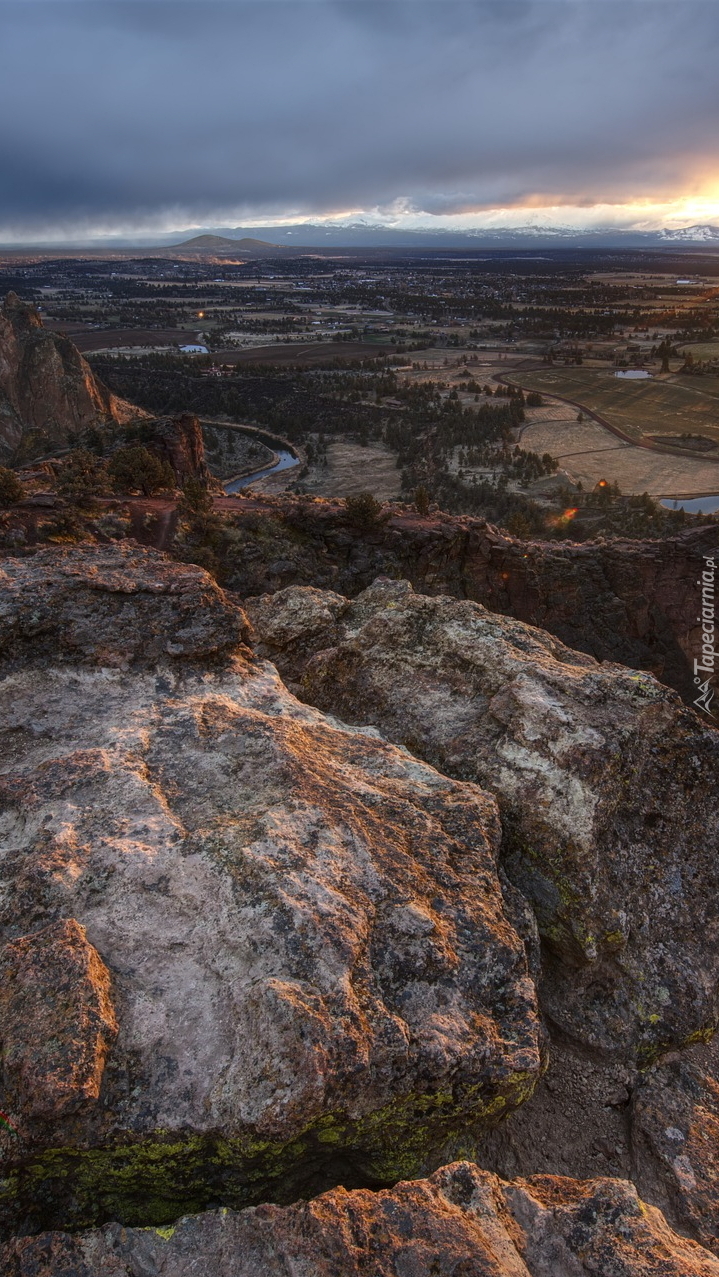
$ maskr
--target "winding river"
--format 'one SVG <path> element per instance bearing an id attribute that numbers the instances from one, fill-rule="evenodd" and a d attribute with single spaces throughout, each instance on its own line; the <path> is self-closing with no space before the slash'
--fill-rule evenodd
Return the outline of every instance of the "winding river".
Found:
<path id="1" fill-rule="evenodd" d="M 294 453 L 286 449 L 276 448 L 276 453 L 279 460 L 271 466 L 266 467 L 239 478 L 230 481 L 224 485 L 226 494 L 231 495 L 262 479 L 298 465 L 300 460 Z"/>

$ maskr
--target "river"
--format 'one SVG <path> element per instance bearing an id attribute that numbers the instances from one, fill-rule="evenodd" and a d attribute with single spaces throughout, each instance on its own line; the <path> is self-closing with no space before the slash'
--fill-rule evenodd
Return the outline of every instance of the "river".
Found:
<path id="1" fill-rule="evenodd" d="M 275 450 L 279 459 L 275 464 L 256 471 L 237 479 L 232 480 L 224 485 L 226 494 L 231 495 L 262 479 L 299 465 L 299 458 L 289 450 L 278 448 Z"/>

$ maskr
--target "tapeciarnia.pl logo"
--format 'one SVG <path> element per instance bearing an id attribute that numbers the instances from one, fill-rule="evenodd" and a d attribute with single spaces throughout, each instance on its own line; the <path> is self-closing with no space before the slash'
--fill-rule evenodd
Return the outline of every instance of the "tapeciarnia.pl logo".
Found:
<path id="1" fill-rule="evenodd" d="M 701 658 L 694 658 L 694 682 L 700 693 L 693 702 L 696 707 L 712 715 L 711 703 L 715 695 L 711 683 L 715 670 L 717 653 L 715 647 L 715 577 L 716 567 L 714 557 L 704 555 L 704 569 L 697 583 L 701 590 L 701 615 L 696 618 L 702 627 L 701 640 Z"/>

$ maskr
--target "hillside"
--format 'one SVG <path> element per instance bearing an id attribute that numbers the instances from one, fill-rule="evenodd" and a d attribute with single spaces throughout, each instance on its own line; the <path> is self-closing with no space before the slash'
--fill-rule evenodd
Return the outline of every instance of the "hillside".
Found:
<path id="1" fill-rule="evenodd" d="M 203 234 L 181 242 L 175 247 L 187 250 L 191 249 L 203 252 L 222 251 L 235 251 L 239 249 L 244 251 L 273 249 L 277 246 L 265 241 L 248 237 L 238 240 L 210 234 Z"/>
<path id="2" fill-rule="evenodd" d="M 709 705 L 696 702 L 697 575 L 716 562 L 717 525 L 701 523 L 665 538 L 540 541 L 511 536 L 480 518 L 407 502 L 368 503 L 296 493 L 227 495 L 209 472 L 230 474 L 262 464 L 264 428 L 234 439 L 231 424 L 183 413 L 119 425 L 132 407 L 105 389 L 68 339 L 46 332 L 36 311 L 11 293 L 3 308 L 1 383 L 14 453 L 64 444 L 86 422 L 108 430 L 96 445 L 18 469 L 0 516 L 0 1273 L 22 1277 L 719 1277 L 719 1043 L 719 737 Z"/>

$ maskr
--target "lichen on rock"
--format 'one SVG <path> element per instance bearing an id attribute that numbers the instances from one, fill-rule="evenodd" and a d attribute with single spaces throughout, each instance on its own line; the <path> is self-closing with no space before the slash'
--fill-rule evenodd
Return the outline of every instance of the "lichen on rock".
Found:
<path id="1" fill-rule="evenodd" d="M 523 944 L 506 916 L 496 865 L 500 835 L 496 802 L 476 785 L 448 779 L 370 731 L 351 729 L 294 700 L 270 665 L 252 660 L 240 641 L 243 617 L 200 569 L 171 564 L 160 556 L 110 547 L 6 562 L 0 569 L 12 586 L 6 624 L 8 659 L 0 685 L 0 938 L 10 954 L 29 951 L 76 924 L 109 973 L 118 1032 L 107 1057 L 96 1103 L 81 1104 L 82 1083 L 48 1122 L 37 1112 L 17 1143 L 4 1139 L 3 1227 L 84 1226 L 110 1218 L 150 1225 L 219 1201 L 238 1206 L 270 1196 L 289 1198 L 336 1181 L 386 1183 L 423 1171 L 452 1136 L 466 1140 L 526 1099 L 543 1069 L 543 1038 Z M 23 1070 L 49 1071 L 42 1045 L 23 1044 Z M 5 1074 L 0 1105 L 14 1114 L 15 1073 Z"/>
<path id="2" fill-rule="evenodd" d="M 160 1272 L 165 1277 L 188 1277 L 200 1271 L 216 1277 L 285 1277 L 289 1272 L 309 1277 L 481 1277 L 719 1277 L 719 1262 L 710 1252 L 671 1231 L 660 1212 L 643 1204 L 630 1184 L 609 1178 L 582 1182 L 551 1176 L 506 1182 L 465 1161 L 443 1167 L 428 1179 L 397 1184 L 392 1190 L 376 1192 L 338 1188 L 311 1201 L 284 1207 L 267 1204 L 239 1212 L 221 1210 L 181 1219 L 172 1228 L 128 1229 L 116 1225 L 74 1236 L 57 1232 L 15 1240 L 0 1249 L 4 1270 L 26 1277 L 133 1277 Z"/>
<path id="3" fill-rule="evenodd" d="M 651 676 L 573 652 L 548 633 L 463 600 L 416 595 L 408 583 L 382 579 L 351 601 L 329 592 L 293 587 L 246 603 L 260 653 L 273 659 L 303 699 L 351 723 L 371 725 L 447 774 L 476 781 L 498 797 L 504 830 L 502 863 L 511 880 L 533 904 L 544 944 L 542 999 L 546 1014 L 564 1034 L 593 1050 L 646 1063 L 665 1050 L 714 1031 L 719 1015 L 719 821 L 718 816 L 719 734 Z"/>
<path id="4" fill-rule="evenodd" d="M 634 1091 L 632 1110 L 632 1141 L 634 1160 L 634 1177 L 640 1189 L 662 1208 L 677 1227 L 719 1255 L 719 1072 L 717 1052 L 717 1039 L 708 1046 L 697 1045 L 683 1052 L 672 1054 L 645 1072 Z"/>

